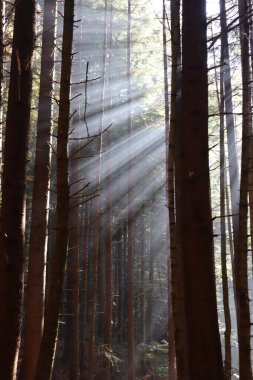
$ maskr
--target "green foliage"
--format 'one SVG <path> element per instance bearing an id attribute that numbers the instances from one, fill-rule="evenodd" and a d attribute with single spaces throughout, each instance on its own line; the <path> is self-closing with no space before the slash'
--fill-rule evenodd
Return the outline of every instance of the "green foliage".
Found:
<path id="1" fill-rule="evenodd" d="M 168 378 L 168 342 L 164 340 L 160 341 L 162 342 L 157 342 L 153 341 L 149 344 L 142 343 L 138 345 L 137 350 L 137 354 L 138 362 L 137 371 L 142 377 L 146 375 L 150 378 L 160 380 Z"/>

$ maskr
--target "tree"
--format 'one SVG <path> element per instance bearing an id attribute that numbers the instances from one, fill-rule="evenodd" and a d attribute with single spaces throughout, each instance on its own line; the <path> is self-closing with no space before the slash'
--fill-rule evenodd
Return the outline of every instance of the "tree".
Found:
<path id="1" fill-rule="evenodd" d="M 34 46 L 34 30 L 35 0 L 22 0 L 15 3 L 15 16 L 10 78 L 4 149 L 2 183 L 2 200 L 0 234 L 0 249 L 1 253 L 0 268 L 1 277 L 0 282 L 0 297 L 1 301 L 0 312 L 0 358 L 1 376 L 7 380 L 16 378 L 17 364 L 19 348 L 22 313 L 21 309 L 23 294 L 23 278 L 25 231 L 24 225 L 25 221 L 25 172 L 26 168 L 28 136 L 30 123 L 32 78 L 32 57 Z"/>
<path id="2" fill-rule="evenodd" d="M 58 332 L 59 317 L 67 253 L 69 209 L 69 193 L 68 170 L 68 154 L 67 150 L 68 146 L 70 115 L 70 83 L 71 77 L 72 55 L 73 30 L 74 20 L 74 0 L 66 0 L 64 7 L 64 19 L 62 49 L 62 61 L 60 87 L 59 112 L 58 121 L 57 144 L 56 161 L 57 159 L 57 195 L 56 218 L 56 238 L 54 254 L 51 259 L 51 269 L 48 286 L 48 292 L 45 305 L 44 320 L 44 326 L 35 378 L 39 380 L 51 379 L 55 353 L 55 348 Z"/>
<path id="3" fill-rule="evenodd" d="M 134 285 L 133 281 L 134 265 L 133 242 L 133 230 L 134 226 L 133 224 L 134 220 L 133 209 L 132 166 L 131 147 L 130 145 L 129 157 L 130 155 L 128 166 L 128 205 L 127 228 L 128 237 L 127 244 L 127 284 L 128 288 L 127 299 L 127 309 L 128 331 L 128 380 L 135 380 L 135 365 L 134 344 L 135 340 L 134 333 Z M 132 1 L 128 0 L 128 10 L 127 33 L 127 101 L 128 105 L 127 110 L 127 129 L 128 137 L 130 140 L 132 133 L 132 109 L 131 105 L 132 101 L 131 84 L 131 23 Z"/>
<path id="4" fill-rule="evenodd" d="M 48 189 L 49 185 L 50 165 L 51 158 L 50 154 L 50 150 L 52 119 L 52 102 L 53 80 L 54 58 L 54 41 L 56 0 L 45 0 L 44 11 L 41 62 L 41 69 L 38 112 L 37 135 L 34 175 L 34 180 L 30 237 L 29 254 L 29 261 L 27 279 L 26 306 L 26 317 L 24 339 L 24 378 L 27 380 L 34 379 L 42 332 L 42 326 L 44 306 L 44 289 L 45 267 L 47 243 L 48 201 L 49 194 Z"/>
<path id="5" fill-rule="evenodd" d="M 235 250 L 234 260 L 235 270 L 235 287 L 237 306 L 236 304 L 239 353 L 239 369 L 240 377 L 245 380 L 252 379 L 251 352 L 251 325 L 249 304 L 248 283 L 247 261 L 248 243 L 248 234 L 247 230 L 248 224 L 248 196 L 249 140 L 249 128 L 250 98 L 249 83 L 250 79 L 249 72 L 249 24 L 248 19 L 243 19 L 247 16 L 248 8 L 248 2 L 243 0 L 238 2 L 240 20 L 245 21 L 240 23 L 241 64 L 242 74 L 242 142 L 241 165 L 240 199 L 239 208 L 239 219 L 238 244 Z"/>
<path id="6" fill-rule="evenodd" d="M 181 112 L 182 118 L 180 123 L 177 127 L 176 138 L 176 167 L 179 171 L 176 198 L 177 215 L 177 231 L 181 239 L 184 278 L 183 283 L 185 294 L 185 313 L 187 332 L 184 343 L 188 357 L 188 370 L 179 378 L 208 379 L 224 379 L 218 325 L 214 270 L 212 219 L 211 213 L 208 150 L 208 98 L 207 65 L 206 18 L 206 1 L 196 0 L 190 3 L 185 0 L 183 4 L 182 49 L 182 91 Z"/>

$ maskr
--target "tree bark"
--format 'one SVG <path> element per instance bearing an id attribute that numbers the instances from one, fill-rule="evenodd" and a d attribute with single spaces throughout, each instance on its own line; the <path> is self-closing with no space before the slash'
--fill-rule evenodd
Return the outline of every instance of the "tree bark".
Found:
<path id="1" fill-rule="evenodd" d="M 225 379 L 227 380 L 231 379 L 231 334 L 231 320 L 229 302 L 228 273 L 227 275 L 227 259 L 226 226 L 226 220 L 225 216 L 226 212 L 225 191 L 226 186 L 225 175 L 226 158 L 225 153 L 224 122 L 224 113 L 225 109 L 224 100 L 224 88 L 223 67 L 221 63 L 220 78 L 220 216 L 221 214 L 220 223 L 221 245 L 221 260 L 222 278 L 223 300 L 224 313 L 225 325 L 224 337 L 225 345 L 225 358 L 224 363 Z M 221 62 L 223 61 L 223 51 L 221 51 Z"/>
<path id="2" fill-rule="evenodd" d="M 110 130 L 107 140 L 108 160 L 108 175 L 106 203 L 106 226 L 107 224 L 106 233 L 106 292 L 105 307 L 104 342 L 110 351 L 112 348 L 112 333 L 113 307 L 112 309 L 113 301 L 113 269 L 112 246 L 112 175 L 111 171 L 112 165 L 112 137 Z M 105 111 L 110 112 L 112 108 L 112 94 L 111 90 L 112 82 L 111 78 L 112 50 L 112 25 L 113 17 L 112 0 L 110 0 L 110 7 L 105 10 L 109 12 L 108 25 L 108 45 L 105 54 L 108 58 L 108 64 L 107 83 L 109 103 Z M 106 360 L 105 366 L 104 379 L 109 380 L 110 378 L 110 370 L 111 364 L 109 360 Z M 117 273 L 115 272 L 115 278 Z"/>
<path id="3" fill-rule="evenodd" d="M 183 288 L 180 295 L 178 291 L 183 277 L 180 239 L 177 240 L 176 235 L 175 195 L 175 168 L 175 134 L 181 119 L 181 107 L 180 103 L 181 89 L 181 42 L 180 19 L 180 1 L 176 0 L 172 0 L 170 4 L 171 26 L 171 96 L 170 103 L 171 111 L 169 123 L 167 130 L 167 170 L 168 192 L 169 224 L 169 259 L 168 270 L 169 292 L 170 302 L 169 319 L 170 323 L 169 328 L 169 375 L 172 380 L 178 376 L 179 379 L 184 378 L 187 372 L 187 357 L 184 342 L 187 337 L 184 306 L 184 299 Z M 176 370 L 175 355 L 178 365 Z"/>
<path id="4" fill-rule="evenodd" d="M 55 18 L 56 0 L 46 0 L 44 6 L 43 34 L 42 38 L 41 67 L 37 131 L 36 152 L 35 161 L 31 224 L 27 284 L 26 318 L 24 338 L 24 380 L 30 380 L 34 379 L 42 332 L 42 326 L 44 306 L 44 283 L 47 240 L 48 200 L 48 194 L 50 167 L 50 149 L 52 118 L 52 102 L 51 97 L 53 89 L 54 47 Z"/>
<path id="5" fill-rule="evenodd" d="M 43 380 L 51 378 L 54 360 L 58 330 L 59 317 L 67 254 L 68 232 L 69 206 L 68 160 L 68 155 L 67 150 L 69 133 L 70 111 L 70 85 L 72 61 L 72 48 L 73 36 L 74 14 L 74 0 L 66 0 L 64 7 L 64 20 L 63 31 L 62 54 L 62 63 L 60 85 L 60 92 L 57 143 L 57 195 L 56 218 L 56 233 L 55 252 L 51 259 L 51 268 L 48 287 L 48 292 L 46 300 L 44 318 L 44 328 L 36 372 L 36 380 Z"/>
<path id="6" fill-rule="evenodd" d="M 80 195 L 79 154 L 74 154 L 74 152 L 78 150 L 78 144 L 73 144 L 72 150 L 73 154 L 70 164 L 70 200 L 70 214 L 69 218 L 70 222 L 68 257 L 69 302 L 69 341 L 70 351 L 69 364 L 70 371 L 69 376 L 69 380 L 78 380 L 80 371 L 79 366 L 79 264 L 80 236 L 79 232 L 80 218 L 79 209 Z"/>
<path id="7" fill-rule="evenodd" d="M 250 93 L 249 88 L 250 77 L 249 72 L 249 23 L 246 19 L 240 25 L 241 62 L 242 74 L 242 141 L 241 164 L 240 202 L 239 205 L 239 224 L 238 245 L 235 250 L 234 258 L 235 274 L 235 285 L 237 305 L 237 324 L 239 352 L 239 373 L 241 379 L 249 380 L 252 379 L 251 352 L 251 325 L 248 288 L 248 269 L 247 265 L 248 251 L 247 229 L 248 211 L 248 184 L 249 152 L 249 115 L 251 111 Z M 238 2 L 239 10 L 239 15 L 242 21 L 248 11 L 248 4 L 247 0 L 241 0 Z"/>
<path id="8" fill-rule="evenodd" d="M 34 32 L 35 0 L 21 0 L 15 3 L 15 11 L 13 45 L 9 89 L 4 152 L 3 161 L 1 222 L 0 231 L 0 249 L 1 253 L 0 268 L 0 297 L 1 301 L 0 308 L 0 359 L 1 377 L 7 380 L 16 378 L 17 360 L 18 356 L 21 324 L 21 307 L 23 295 L 23 276 L 24 254 L 25 228 L 25 173 L 27 157 L 27 149 L 30 121 L 32 78 L 32 55 L 34 47 Z"/>
<path id="9" fill-rule="evenodd" d="M 132 173 L 131 150 L 131 145 L 129 148 L 128 171 L 128 209 L 127 224 L 128 238 L 127 243 L 128 247 L 127 256 L 127 271 L 128 275 L 127 280 L 128 291 L 127 302 L 128 336 L 128 380 L 135 380 L 135 354 L 134 356 L 135 346 L 134 321 L 134 282 L 133 275 L 134 265 L 133 242 L 133 208 L 132 210 L 133 204 Z M 132 1 L 128 0 L 128 14 L 127 37 L 127 100 L 128 104 L 127 111 L 127 131 L 128 137 L 130 140 L 132 133 L 132 117 L 131 96 L 132 98 L 131 89 L 131 35 Z"/>
<path id="10" fill-rule="evenodd" d="M 182 93 L 181 112 L 182 118 L 177 128 L 176 137 L 177 150 L 176 155 L 176 170 L 179 170 L 177 181 L 176 204 L 178 211 L 176 216 L 177 220 L 177 232 L 180 237 L 183 262 L 183 280 L 185 296 L 185 318 L 187 326 L 187 335 L 184 343 L 188 361 L 188 372 L 187 367 L 182 378 L 189 379 L 224 379 L 218 323 L 214 268 L 213 236 L 210 191 L 208 148 L 208 95 L 207 62 L 206 17 L 206 6 L 204 0 L 195 0 L 191 2 L 183 0 L 182 56 Z M 177 370 L 180 371 L 180 363 L 177 363 Z"/>
<path id="11" fill-rule="evenodd" d="M 233 230 L 234 250 L 236 250 L 238 245 L 239 221 L 239 190 L 240 188 L 238 167 L 236 142 L 233 109 L 231 75 L 230 64 L 229 47 L 227 29 L 227 22 L 225 0 L 220 0 L 220 10 L 221 18 L 220 16 L 221 32 L 221 45 L 222 59 L 221 64 L 223 69 L 224 89 L 224 96 L 226 119 L 226 124 L 228 149 L 229 174 L 231 198 L 232 220 Z M 233 267 L 233 276 L 235 275 Z"/>

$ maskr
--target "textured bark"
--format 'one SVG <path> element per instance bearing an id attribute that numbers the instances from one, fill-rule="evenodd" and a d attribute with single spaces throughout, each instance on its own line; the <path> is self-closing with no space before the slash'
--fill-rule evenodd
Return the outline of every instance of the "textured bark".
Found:
<path id="1" fill-rule="evenodd" d="M 238 167 L 237 154 L 235 131 L 234 118 L 233 114 L 232 89 L 231 78 L 230 61 L 227 28 L 227 22 L 225 0 L 220 0 L 220 10 L 221 16 L 220 20 L 221 28 L 221 49 L 222 57 L 221 64 L 223 69 L 224 91 L 224 96 L 226 119 L 226 125 L 228 148 L 229 175 L 231 196 L 232 216 L 234 251 L 238 245 L 239 221 L 239 188 L 240 188 Z M 234 275 L 234 267 L 233 269 L 233 277 Z"/>
<path id="2" fill-rule="evenodd" d="M 2 0 L 0 2 L 0 123 L 2 123 L 3 119 L 3 99 L 4 79 L 3 72 L 4 66 L 4 22 L 5 8 L 4 1 Z M 0 150 L 2 153 L 3 145 L 3 131 L 1 127 L 0 134 Z M 2 172 L 2 154 L 1 152 L 0 159 L 0 172 Z M 0 185 L 1 187 L 2 178 L 0 178 Z"/>
<path id="3" fill-rule="evenodd" d="M 249 151 L 249 158 L 248 179 L 248 185 L 249 201 L 250 223 L 251 245 L 252 248 L 253 246 L 253 140 L 251 137 L 249 144 L 250 144 Z M 249 38 L 250 46 L 250 60 L 251 76 L 251 80 L 252 82 L 253 74 L 253 29 L 252 16 L 251 16 L 249 28 L 250 28 Z M 249 125 L 250 130 L 249 132 L 252 137 L 253 133 L 253 123 L 252 118 L 249 119 L 250 127 Z M 251 269 L 253 273 L 253 248 L 252 250 L 252 258 L 251 256 L 252 262 Z M 253 96 L 253 93 L 251 88 L 250 98 L 252 103 Z M 252 1 L 250 1 L 250 10 L 252 13 Z"/>
<path id="4" fill-rule="evenodd" d="M 119 342 L 123 341 L 122 340 L 123 324 L 123 309 L 124 287 L 124 263 L 123 252 L 122 231 L 122 227 L 120 223 L 117 229 L 116 239 L 117 243 L 117 256 L 116 254 L 117 260 L 117 275 L 118 283 L 117 287 L 118 291 L 118 299 L 117 320 L 118 321 L 117 328 L 117 337 Z"/>
<path id="5" fill-rule="evenodd" d="M 180 204 L 176 217 L 178 224 L 176 228 L 181 240 L 184 276 L 183 280 L 185 296 L 185 317 L 187 328 L 187 336 L 183 344 L 187 354 L 188 364 L 181 378 L 196 379 L 224 379 L 218 323 L 214 268 L 214 262 L 212 220 L 210 196 L 209 162 L 208 157 L 208 92 L 207 67 L 206 16 L 205 0 L 195 0 L 191 2 L 183 0 L 182 56 L 182 95 L 181 112 L 182 118 L 176 134 L 176 161 L 179 171 L 177 181 L 176 202 L 177 208 Z M 180 363 L 177 362 L 178 373 L 180 373 Z"/>
<path id="6" fill-rule="evenodd" d="M 70 201 L 69 203 L 70 207 L 70 214 L 69 218 L 70 222 L 68 258 L 69 307 L 69 344 L 70 348 L 69 353 L 69 380 L 79 380 L 79 254 L 80 242 L 79 235 L 80 216 L 79 212 L 80 192 L 79 163 L 78 154 L 73 154 L 79 148 L 75 144 L 72 148 L 73 155 L 70 164 Z"/>
<path id="7" fill-rule="evenodd" d="M 103 275 L 102 265 L 103 261 L 102 250 L 102 243 L 99 250 L 99 238 L 101 222 L 100 217 L 101 200 L 98 196 L 94 201 L 93 245 L 92 252 L 92 279 L 91 290 L 90 313 L 90 322 L 89 345 L 88 374 L 86 379 L 93 380 L 94 364 L 95 333 L 96 323 L 96 313 L 98 298 L 98 276 L 99 274 L 100 286 L 99 293 L 103 292 L 102 280 L 101 276 Z M 101 96 L 101 114 L 99 126 L 98 146 L 97 150 L 98 154 L 98 158 L 96 166 L 96 176 L 95 178 L 97 190 L 100 190 L 101 183 L 100 180 L 100 174 L 102 159 L 103 137 L 102 133 L 104 125 L 104 115 L 105 83 L 106 66 L 105 66 L 107 39 L 107 14 L 108 2 L 105 0 L 105 9 L 104 32 L 103 60 L 102 67 L 102 79 L 103 77 Z M 100 303 L 104 303 L 103 295 L 99 299 Z M 104 312 L 104 306 L 100 311 Z"/>
<path id="8" fill-rule="evenodd" d="M 187 375 L 187 357 L 184 343 L 187 338 L 186 326 L 185 322 L 184 299 L 183 289 L 181 289 L 181 295 L 178 291 L 183 278 L 182 267 L 182 263 L 180 239 L 176 240 L 176 226 L 175 203 L 175 171 L 174 167 L 175 143 L 175 134 L 181 118 L 181 108 L 180 104 L 181 88 L 181 58 L 180 13 L 180 1 L 176 0 L 172 0 L 170 4 L 171 24 L 171 98 L 170 103 L 171 111 L 169 123 L 169 127 L 167 131 L 167 170 L 168 192 L 169 222 L 169 235 L 170 247 L 168 268 L 169 294 L 170 300 L 169 319 L 170 323 L 169 328 L 169 375 L 172 380 L 176 378 L 180 379 Z M 178 366 L 178 371 L 176 370 L 175 355 Z"/>
<path id="9" fill-rule="evenodd" d="M 26 308 L 26 318 L 24 338 L 24 380 L 30 380 L 34 379 L 42 332 L 42 326 L 44 302 L 44 282 L 47 240 L 48 200 L 48 195 L 50 163 L 50 149 L 52 118 L 52 102 L 51 97 L 53 89 L 54 47 L 54 31 L 56 0 L 46 0 L 44 6 L 43 35 L 42 40 L 41 69 L 39 99 L 36 148 L 32 205 L 28 273 L 27 277 Z"/>
<path id="10" fill-rule="evenodd" d="M 68 232 L 69 206 L 68 160 L 68 155 L 67 151 L 69 131 L 70 101 L 70 85 L 72 61 L 73 26 L 74 16 L 74 0 L 66 0 L 64 7 L 63 41 L 62 46 L 62 63 L 60 85 L 60 91 L 59 110 L 57 140 L 57 195 L 56 218 L 56 234 L 55 251 L 51 258 L 50 267 L 50 274 L 48 288 L 48 292 L 45 305 L 44 322 L 44 329 L 41 342 L 39 358 L 35 376 L 36 380 L 43 380 L 51 378 L 58 333 L 58 326 L 66 262 L 67 254 Z"/>
<path id="11" fill-rule="evenodd" d="M 146 258 L 145 251 L 145 208 L 143 207 L 141 212 L 140 219 L 140 226 L 139 228 L 141 229 L 140 234 L 141 234 L 140 239 L 140 256 L 141 254 L 140 261 L 140 269 L 141 273 L 140 286 L 140 304 L 141 322 L 140 326 L 141 338 L 141 342 L 145 343 L 146 341 L 146 323 L 145 325 L 146 317 L 145 319 L 146 313 L 146 306 L 145 308 L 146 300 L 146 280 L 145 271 L 146 263 L 145 256 Z"/>
<path id="12" fill-rule="evenodd" d="M 148 215 L 150 234 L 149 233 L 148 250 L 148 257 L 149 255 L 148 264 L 148 280 L 146 290 L 146 298 L 147 302 L 146 313 L 146 343 L 150 343 L 152 341 L 153 337 L 153 317 L 154 295 L 154 253 L 152 241 L 152 226 L 151 222 L 152 218 L 152 208 Z"/>
<path id="13" fill-rule="evenodd" d="M 229 302 L 228 273 L 227 275 L 227 258 L 226 235 L 226 220 L 225 216 L 226 212 L 225 193 L 226 184 L 225 177 L 225 168 L 226 162 L 225 149 L 224 126 L 224 87 L 223 68 L 221 63 L 220 80 L 220 213 L 221 217 L 220 222 L 221 246 L 221 259 L 222 279 L 223 301 L 224 312 L 225 326 L 224 336 L 225 346 L 225 358 L 224 363 L 225 379 L 227 380 L 231 379 L 231 320 Z M 223 62 L 223 53 L 221 50 L 221 62 Z"/>
<path id="14" fill-rule="evenodd" d="M 128 333 L 128 380 L 135 380 L 135 354 L 134 356 L 135 346 L 134 321 L 134 282 L 133 275 L 134 265 L 133 242 L 133 232 L 134 228 L 133 221 L 133 200 L 132 177 L 131 148 L 129 145 L 128 173 L 127 171 L 128 179 L 128 213 L 127 220 L 128 238 L 127 271 L 128 275 L 127 284 L 128 288 L 127 307 Z M 131 0 L 128 0 L 128 14 L 127 37 L 127 100 L 128 104 L 127 111 L 127 116 L 128 138 L 131 138 L 132 132 L 132 117 L 131 96 L 132 98 L 131 89 L 131 20 L 132 4 Z"/>
<path id="15" fill-rule="evenodd" d="M 1 377 L 7 380 L 16 378 L 17 358 L 18 354 L 21 324 L 21 306 L 23 294 L 23 277 L 25 226 L 25 173 L 27 157 L 27 149 L 30 120 L 32 77 L 31 63 L 34 44 L 34 28 L 35 0 L 21 0 L 15 3 L 15 11 L 13 44 L 9 90 L 3 163 L 2 188 L 2 201 L 0 235 L 0 300 L 0 359 Z"/>
<path id="16" fill-rule="evenodd" d="M 111 172 L 112 164 L 112 137 L 110 131 L 107 140 L 107 151 L 109 152 L 108 163 L 108 180 L 107 185 L 106 210 L 106 227 L 107 225 L 106 234 L 106 292 L 105 307 L 104 342 L 109 350 L 113 349 L 112 348 L 112 325 L 113 315 L 112 311 L 113 297 L 113 271 L 112 248 L 112 176 Z M 111 70 L 110 70 L 112 62 L 111 63 L 112 51 L 112 20 L 113 16 L 112 11 L 112 0 L 110 2 L 110 7 L 108 7 L 109 16 L 108 21 L 108 46 L 106 50 L 106 55 L 108 58 L 108 62 L 109 70 L 107 75 L 107 79 L 108 89 L 111 89 L 112 84 L 111 77 Z M 105 366 L 104 379 L 109 380 L 110 378 L 110 361 L 106 360 Z M 111 111 L 112 107 L 112 95 L 111 90 L 108 91 L 109 103 L 106 108 L 106 112 Z"/>
<path id="17" fill-rule="evenodd" d="M 237 305 L 237 324 L 238 334 L 239 356 L 239 370 L 240 378 L 246 380 L 252 379 L 251 352 L 251 326 L 248 287 L 248 275 L 247 258 L 248 248 L 247 243 L 248 197 L 248 189 L 249 145 L 249 113 L 251 112 L 250 105 L 250 97 L 249 84 L 250 80 L 249 69 L 249 24 L 247 20 L 240 24 L 241 63 L 242 71 L 242 141 L 241 164 L 240 202 L 239 205 L 239 226 L 238 245 L 235 250 L 234 260 L 235 272 L 235 285 Z M 242 0 L 238 2 L 239 10 L 239 15 L 242 20 L 248 10 L 248 1 Z"/>
<path id="18" fill-rule="evenodd" d="M 90 226 L 91 226 L 89 218 L 90 214 L 90 205 L 85 204 L 84 221 L 84 225 L 85 231 L 84 231 L 83 254 L 83 260 L 82 269 L 83 271 L 81 292 L 82 298 L 81 296 L 82 303 L 81 326 L 81 353 L 80 358 L 81 356 L 80 365 L 80 380 L 86 380 L 86 371 L 87 351 L 86 347 L 87 331 L 87 290 L 88 268 L 88 260 L 89 238 Z"/>

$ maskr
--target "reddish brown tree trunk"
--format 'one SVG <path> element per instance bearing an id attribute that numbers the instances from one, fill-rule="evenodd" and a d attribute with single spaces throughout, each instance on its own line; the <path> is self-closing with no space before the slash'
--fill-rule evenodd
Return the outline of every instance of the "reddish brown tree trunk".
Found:
<path id="1" fill-rule="evenodd" d="M 105 322 L 104 327 L 105 333 L 104 338 L 104 342 L 109 350 L 113 349 L 112 348 L 112 325 L 113 315 L 112 311 L 113 297 L 113 271 L 112 248 L 112 176 L 111 172 L 112 164 L 112 139 L 111 132 L 110 130 L 107 141 L 108 159 L 108 181 L 107 185 L 106 210 L 106 289 L 105 312 Z M 108 37 L 108 47 L 106 52 L 106 56 L 108 56 L 108 61 L 109 69 L 107 77 L 109 105 L 106 109 L 107 113 L 111 111 L 112 101 L 112 97 L 111 88 L 112 84 L 111 79 L 111 75 L 112 35 L 112 20 L 113 16 L 112 11 L 112 0 L 111 0 L 109 9 L 110 15 L 108 19 L 109 30 Z M 110 380 L 110 361 L 107 359 L 104 377 L 105 380 Z"/>
<path id="2" fill-rule="evenodd" d="M 174 164 L 175 142 L 175 130 L 180 121 L 180 111 L 181 69 L 181 53 L 180 20 L 180 1 L 176 0 L 172 0 L 170 4 L 171 24 L 171 51 L 172 55 L 171 86 L 171 102 L 170 100 L 171 112 L 170 119 L 165 123 L 170 125 L 166 127 L 167 147 L 167 175 L 169 222 L 169 245 L 168 268 L 168 278 L 169 300 L 168 305 L 169 325 L 168 329 L 169 337 L 169 376 L 172 380 L 176 378 L 176 359 L 180 363 L 179 368 L 180 373 L 184 373 L 187 366 L 186 354 L 183 343 L 186 328 L 184 318 L 183 297 L 177 293 L 177 288 L 182 280 L 182 272 L 179 272 L 183 265 L 178 264 L 180 257 L 178 248 L 176 242 L 176 237 L 175 200 L 175 188 L 174 184 L 175 178 Z M 177 316 L 180 314 L 182 319 L 173 317 L 174 312 Z M 169 100 L 165 98 L 165 104 Z M 179 379 L 181 375 L 178 373 Z M 166 35 L 164 39 L 166 42 Z"/>
<path id="3" fill-rule="evenodd" d="M 58 326 L 66 262 L 67 254 L 68 232 L 69 206 L 68 158 L 68 153 L 67 151 L 68 145 L 70 114 L 70 85 L 72 61 L 72 48 L 73 36 L 74 14 L 74 0 L 66 0 L 64 7 L 63 41 L 62 46 L 62 62 L 60 86 L 60 94 L 57 141 L 57 195 L 56 218 L 56 234 L 55 251 L 51 258 L 50 267 L 50 273 L 48 287 L 48 291 L 45 305 L 44 322 L 44 329 L 40 348 L 40 352 L 35 376 L 36 380 L 43 380 L 51 378 L 54 361 L 55 352 L 58 333 Z"/>
<path id="4" fill-rule="evenodd" d="M 243 115 L 242 120 L 242 142 L 241 165 L 240 199 L 239 208 L 239 224 L 238 245 L 235 249 L 234 261 L 235 271 L 235 284 L 237 307 L 237 323 L 239 351 L 239 373 L 241 379 L 249 380 L 252 379 L 251 352 L 251 325 L 248 288 L 248 269 L 247 265 L 248 253 L 247 227 L 248 213 L 248 189 L 249 147 L 249 115 L 251 111 L 250 104 L 250 97 L 249 84 L 250 80 L 249 71 L 249 23 L 246 19 L 240 25 L 241 60 L 242 74 L 242 111 Z M 248 10 L 248 1 L 242 0 L 238 2 L 239 10 L 239 15 L 242 21 Z"/>
<path id="5" fill-rule="evenodd" d="M 28 136 L 30 121 L 32 78 L 31 64 L 34 45 L 34 26 L 35 0 L 21 0 L 15 3 L 15 13 L 13 43 L 7 114 L 3 162 L 4 166 L 2 178 L 2 201 L 0 235 L 0 250 L 1 254 L 0 261 L 0 339 L 0 359 L 1 377 L 7 380 L 16 378 L 17 363 L 22 315 L 21 308 L 23 293 L 23 279 L 25 224 L 25 174 L 27 155 Z"/>
<path id="6" fill-rule="evenodd" d="M 68 262 L 69 303 L 69 351 L 70 355 L 69 360 L 70 365 L 69 380 L 79 380 L 79 262 L 80 236 L 79 232 L 80 216 L 79 212 L 80 194 L 79 161 L 78 153 L 71 155 L 72 158 L 70 164 L 70 203 L 69 201 L 70 209 L 70 229 L 69 233 Z M 73 153 L 78 150 L 78 147 L 74 144 L 72 149 Z"/>
<path id="7" fill-rule="evenodd" d="M 29 255 L 29 260 L 27 280 L 27 287 L 26 318 L 24 340 L 24 379 L 29 380 L 34 379 L 42 332 L 42 326 L 44 302 L 44 284 L 47 238 L 48 200 L 49 175 L 50 165 L 50 150 L 52 115 L 52 101 L 51 99 L 53 88 L 54 48 L 54 31 L 56 0 L 46 0 L 44 6 L 43 34 L 42 38 L 41 67 L 40 85 L 38 115 L 36 149 L 33 192 Z"/>
<path id="8" fill-rule="evenodd" d="M 208 92 L 207 67 L 206 16 L 205 0 L 195 0 L 191 2 L 183 0 L 182 58 L 182 106 L 181 110 L 182 120 L 177 127 L 176 138 L 177 147 L 176 164 L 176 170 L 179 170 L 176 197 L 177 213 L 176 217 L 177 223 L 177 232 L 181 240 L 184 276 L 183 280 L 185 295 L 185 319 L 187 326 L 187 334 L 183 343 L 185 347 L 188 360 L 188 372 L 186 367 L 181 379 L 224 379 L 222 364 L 222 359 L 218 323 L 215 283 L 212 220 L 210 194 L 209 165 L 208 158 Z M 178 375 L 180 370 L 180 363 L 177 362 Z"/>
<path id="9" fill-rule="evenodd" d="M 133 204 L 132 173 L 131 150 L 131 145 L 129 148 L 128 178 L 128 211 L 127 228 L 128 236 L 127 245 L 128 243 L 127 270 L 128 275 L 127 280 L 128 289 L 127 304 L 128 334 L 128 380 L 135 380 L 135 357 L 134 353 L 135 349 L 134 318 L 134 280 L 133 276 L 134 266 L 133 241 L 133 231 L 134 227 L 133 222 Z M 128 0 L 128 16 L 127 39 L 127 99 L 128 105 L 127 110 L 128 114 L 127 118 L 128 128 L 128 137 L 130 140 L 132 133 L 132 128 L 131 85 L 131 20 L 132 4 L 131 0 Z"/>

